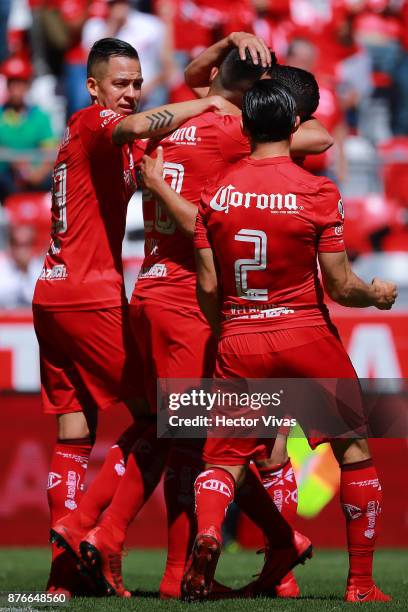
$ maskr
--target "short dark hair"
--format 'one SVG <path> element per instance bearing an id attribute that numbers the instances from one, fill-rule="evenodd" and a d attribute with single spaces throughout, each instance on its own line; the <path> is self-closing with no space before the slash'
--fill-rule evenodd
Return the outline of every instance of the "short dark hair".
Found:
<path id="1" fill-rule="evenodd" d="M 295 67 L 277 64 L 268 69 L 268 73 L 271 78 L 288 87 L 296 102 L 297 112 L 302 122 L 311 118 L 318 106 L 320 97 L 319 88 L 318 84 L 314 76 L 311 72 Z"/>
<path id="2" fill-rule="evenodd" d="M 296 111 L 296 103 L 289 89 L 278 81 L 265 79 L 259 81 L 244 95 L 242 111 L 243 115 L 243 125 L 251 140 L 258 143 L 271 142 L 277 142 L 289 139 L 295 125 L 297 112 Z"/>
<path id="3" fill-rule="evenodd" d="M 114 38 L 104 38 L 95 42 L 90 51 L 87 63 L 87 77 L 94 76 L 94 72 L 95 66 L 99 63 L 108 61 L 110 57 L 119 57 L 121 56 L 139 60 L 139 56 L 135 48 L 127 42 Z"/>
<path id="4" fill-rule="evenodd" d="M 238 49 L 232 49 L 223 61 L 221 65 L 217 76 L 220 84 L 223 89 L 229 91 L 245 91 L 251 87 L 266 71 L 259 60 L 259 64 L 254 64 L 252 57 L 246 48 L 246 60 L 241 60 Z M 276 61 L 275 55 L 272 54 L 274 63 Z"/>

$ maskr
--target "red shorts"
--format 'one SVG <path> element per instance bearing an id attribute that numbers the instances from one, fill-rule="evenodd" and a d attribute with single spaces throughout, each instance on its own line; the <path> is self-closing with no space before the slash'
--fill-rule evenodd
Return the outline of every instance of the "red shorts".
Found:
<path id="1" fill-rule="evenodd" d="M 353 379 L 357 381 L 357 376 L 350 360 L 340 340 L 332 330 L 325 326 L 308 327 L 229 336 L 220 339 L 214 378 L 222 379 L 253 378 L 257 379 L 272 378 L 314 378 Z M 242 438 L 208 438 L 204 450 L 204 458 L 207 463 L 219 465 L 243 465 L 256 456 L 265 456 L 265 444 L 269 454 L 273 440 Z M 324 437 L 308 436 L 310 447 L 314 448 L 330 438 Z"/>
<path id="2" fill-rule="evenodd" d="M 133 298 L 130 307 L 130 317 L 135 339 L 140 353 L 143 358 L 147 397 L 152 410 L 156 412 L 157 404 L 157 378 L 182 379 L 191 379 L 212 378 L 214 370 L 216 351 L 216 341 L 212 335 L 210 328 L 199 308 L 179 308 L 143 298 Z"/>
<path id="3" fill-rule="evenodd" d="M 134 383 L 134 372 L 140 372 L 142 366 L 133 341 L 127 307 L 116 307 L 97 310 L 81 311 L 53 312 L 34 305 L 33 310 L 35 331 L 38 339 L 40 351 L 41 387 L 44 413 L 61 414 L 83 411 L 90 407 L 95 407 L 102 410 L 127 400 L 144 395 L 144 390 Z"/>

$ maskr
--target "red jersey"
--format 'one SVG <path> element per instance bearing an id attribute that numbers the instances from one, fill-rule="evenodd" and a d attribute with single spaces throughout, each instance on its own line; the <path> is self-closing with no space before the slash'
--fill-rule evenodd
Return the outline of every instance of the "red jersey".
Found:
<path id="1" fill-rule="evenodd" d="M 203 192 L 195 233 L 195 249 L 212 247 L 218 265 L 223 296 L 222 314 L 224 318 L 223 335 L 254 331 L 324 324 L 327 319 L 327 310 L 323 301 L 323 291 L 318 279 L 316 252 L 338 252 L 344 250 L 343 235 L 343 208 L 337 187 L 327 178 L 314 176 L 300 168 L 287 156 L 258 160 L 247 157 L 231 167 Z"/>
<path id="2" fill-rule="evenodd" d="M 74 114 L 67 126 L 58 154 L 53 175 L 52 219 L 51 242 L 40 277 L 37 282 L 33 302 L 51 310 L 73 310 L 96 309 L 120 306 L 125 300 L 121 254 L 126 220 L 127 204 L 135 189 L 133 156 L 130 147 L 114 145 L 112 141 L 113 128 L 125 117 L 99 105 L 93 105 Z M 137 145 L 132 150 L 137 152 Z"/>
<path id="3" fill-rule="evenodd" d="M 213 112 L 207 112 L 186 122 L 159 142 L 155 140 L 146 150 L 150 154 L 159 143 L 163 147 L 164 159 L 164 176 L 174 190 L 198 207 L 202 189 L 210 176 L 215 176 L 223 170 L 226 164 L 239 160 L 250 152 L 249 142 L 242 132 L 241 125 L 241 116 L 218 115 Z M 145 257 L 134 292 L 134 297 L 146 297 L 166 302 L 172 301 L 178 305 L 182 299 L 184 305 L 197 306 L 195 294 L 196 275 L 193 241 L 179 230 L 150 192 L 143 192 L 143 208 L 145 231 Z"/>

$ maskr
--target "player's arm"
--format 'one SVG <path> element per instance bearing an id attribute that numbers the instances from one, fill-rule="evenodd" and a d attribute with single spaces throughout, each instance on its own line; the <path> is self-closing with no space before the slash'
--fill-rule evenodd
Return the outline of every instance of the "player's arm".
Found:
<path id="1" fill-rule="evenodd" d="M 394 283 L 374 278 L 371 284 L 367 284 L 362 280 L 353 272 L 345 250 L 340 252 L 320 252 L 318 256 L 322 275 L 323 284 L 326 291 L 331 298 L 336 302 L 344 306 L 351 307 L 365 307 L 374 306 L 381 310 L 390 310 L 397 297 L 397 288 Z"/>
<path id="2" fill-rule="evenodd" d="M 141 167 L 141 173 L 144 186 L 161 202 L 164 208 L 180 230 L 186 235 L 191 238 L 193 237 L 197 212 L 197 206 L 196 206 L 177 193 L 167 184 L 163 178 L 163 148 L 158 146 L 157 153 L 157 157 L 154 159 L 146 155 L 142 158 Z"/>
<path id="3" fill-rule="evenodd" d="M 122 145 L 126 143 L 130 143 L 137 139 L 161 136 L 176 128 L 184 122 L 193 117 L 209 110 L 214 110 L 223 111 L 225 106 L 225 102 L 223 98 L 219 96 L 211 96 L 206 98 L 194 100 L 173 104 L 164 105 L 148 111 L 131 115 L 123 119 L 117 124 L 112 133 L 112 139 L 115 144 Z"/>
<path id="4" fill-rule="evenodd" d="M 301 123 L 297 131 L 293 134 L 290 146 L 290 152 L 293 157 L 298 157 L 310 154 L 316 154 L 323 153 L 333 145 L 334 140 L 324 126 L 315 118 L 311 118 Z"/>
<path id="5" fill-rule="evenodd" d="M 238 48 L 241 59 L 245 60 L 247 48 L 255 64 L 258 64 L 259 60 L 265 68 L 272 65 L 271 53 L 263 39 L 255 36 L 253 34 L 242 32 L 234 32 L 206 49 L 185 68 L 185 81 L 188 86 L 194 89 L 209 86 L 212 67 L 219 67 L 231 49 Z"/>
<path id="6" fill-rule="evenodd" d="M 220 333 L 221 319 L 221 314 L 219 300 L 218 282 L 213 252 L 211 248 L 200 248 L 195 250 L 196 265 L 197 271 L 197 298 L 199 306 L 210 326 L 214 335 L 218 337 Z"/>

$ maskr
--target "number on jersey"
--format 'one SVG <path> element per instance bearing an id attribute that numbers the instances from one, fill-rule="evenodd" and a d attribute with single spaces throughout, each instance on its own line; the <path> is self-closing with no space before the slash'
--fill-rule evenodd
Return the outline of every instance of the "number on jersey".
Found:
<path id="1" fill-rule="evenodd" d="M 66 163 L 61 163 L 55 167 L 53 175 L 52 196 L 52 211 L 56 218 L 53 222 L 52 231 L 52 236 L 51 249 L 54 254 L 58 254 L 61 247 L 57 235 L 67 232 L 66 190 L 67 184 L 67 167 Z"/>
<path id="2" fill-rule="evenodd" d="M 260 288 L 252 289 L 248 287 L 248 283 L 247 276 L 248 272 L 262 271 L 266 270 L 266 266 L 267 238 L 266 233 L 260 230 L 242 229 L 235 235 L 235 240 L 243 242 L 254 243 L 254 257 L 251 259 L 239 259 L 235 261 L 235 276 L 237 295 L 242 298 L 254 301 L 267 301 L 268 297 L 268 289 Z"/>
<path id="3" fill-rule="evenodd" d="M 164 162 L 163 167 L 163 178 L 170 177 L 170 186 L 175 192 L 179 194 L 181 193 L 184 177 L 184 166 L 181 164 L 168 162 Z M 163 234 L 173 234 L 176 229 L 176 225 L 157 200 L 155 203 L 155 214 L 154 227 L 157 232 Z M 145 232 L 151 231 L 152 227 L 149 223 L 145 223 Z"/>

